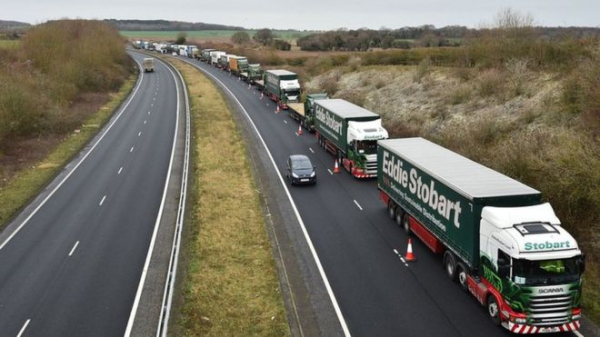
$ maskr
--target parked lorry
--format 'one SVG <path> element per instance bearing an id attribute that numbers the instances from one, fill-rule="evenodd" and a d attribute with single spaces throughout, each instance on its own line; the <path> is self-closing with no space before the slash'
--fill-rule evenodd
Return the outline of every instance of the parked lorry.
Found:
<path id="1" fill-rule="evenodd" d="M 329 98 L 327 93 L 317 93 L 313 94 L 308 94 L 305 99 L 304 103 L 289 103 L 288 108 L 289 116 L 294 119 L 300 122 L 302 126 L 312 132 L 314 131 L 315 107 L 314 103 L 316 100 L 327 99 Z"/>
<path id="2" fill-rule="evenodd" d="M 213 65 L 214 66 L 218 66 L 219 64 L 219 60 L 222 55 L 226 55 L 226 53 L 227 52 L 214 50 L 215 51 L 210 51 L 210 59 L 209 63 Z"/>
<path id="3" fill-rule="evenodd" d="M 264 88 L 264 82 L 262 82 L 263 74 L 263 72 L 260 64 L 249 64 L 246 71 L 244 73 L 243 69 L 240 73 L 240 77 L 245 81 L 251 84 L 253 84 L 257 82 L 257 81 L 261 81 Z"/>
<path id="4" fill-rule="evenodd" d="M 153 72 L 154 70 L 154 58 L 144 58 L 143 61 L 143 66 L 144 72 Z"/>
<path id="5" fill-rule="evenodd" d="M 229 71 L 233 74 L 241 77 L 242 72 L 243 73 L 247 73 L 248 71 L 248 61 L 246 57 L 242 56 L 234 56 L 229 59 Z"/>
<path id="6" fill-rule="evenodd" d="M 218 62 L 216 66 L 224 70 L 228 70 L 229 68 L 229 59 L 236 55 L 228 54 L 223 54 L 219 56 Z"/>
<path id="7" fill-rule="evenodd" d="M 344 168 L 356 178 L 369 178 L 377 176 L 377 141 L 388 138 L 388 132 L 382 127 L 380 116 L 368 110 L 342 99 L 323 99 L 314 101 L 315 109 L 315 130 L 319 145 L 336 156 Z"/>
<path id="8" fill-rule="evenodd" d="M 187 45 L 187 57 L 190 58 L 195 58 L 195 56 L 198 52 L 198 47 L 195 45 Z"/>
<path id="9" fill-rule="evenodd" d="M 284 109 L 288 108 L 287 103 L 298 103 L 299 101 L 301 90 L 297 74 L 286 70 L 266 70 L 263 77 L 264 85 L 264 91 L 271 100 L 275 101 L 280 108 Z"/>
<path id="10" fill-rule="evenodd" d="M 215 49 L 203 49 L 200 55 L 200 56 L 199 60 L 204 62 L 209 63 L 211 59 L 210 52 L 215 51 Z"/>
<path id="11" fill-rule="evenodd" d="M 515 333 L 539 333 L 577 330 L 580 326 L 581 308 L 582 274 L 585 268 L 584 259 L 576 241 L 561 225 L 550 204 L 541 202 L 541 193 L 532 188 L 422 138 L 379 140 L 378 155 L 378 186 L 380 198 L 387 206 L 389 215 L 408 232 L 415 233 L 433 252 L 443 254 L 444 271 L 453 280 L 458 281 L 462 288 L 469 291 L 486 309 L 493 322 Z"/>

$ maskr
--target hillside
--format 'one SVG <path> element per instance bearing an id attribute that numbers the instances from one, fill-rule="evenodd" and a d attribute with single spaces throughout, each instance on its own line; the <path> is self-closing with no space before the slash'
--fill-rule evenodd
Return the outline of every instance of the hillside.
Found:
<path id="1" fill-rule="evenodd" d="M 27 28 L 31 26 L 30 24 L 21 22 L 0 20 L 0 30 L 5 30 L 20 29 Z"/>
<path id="2" fill-rule="evenodd" d="M 196 23 L 176 21 L 158 20 L 124 20 L 108 19 L 103 21 L 115 27 L 117 30 L 124 31 L 190 31 L 213 30 L 243 30 L 243 27 L 222 25 L 218 24 L 202 23 Z"/>

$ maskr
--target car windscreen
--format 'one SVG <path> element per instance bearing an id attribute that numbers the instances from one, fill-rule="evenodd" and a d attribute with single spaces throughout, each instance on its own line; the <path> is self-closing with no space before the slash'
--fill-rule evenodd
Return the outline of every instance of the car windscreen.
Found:
<path id="1" fill-rule="evenodd" d="M 306 169 L 312 169 L 312 165 L 310 161 L 306 159 L 297 159 L 299 160 L 294 160 L 292 164 L 293 169 L 303 170 Z"/>

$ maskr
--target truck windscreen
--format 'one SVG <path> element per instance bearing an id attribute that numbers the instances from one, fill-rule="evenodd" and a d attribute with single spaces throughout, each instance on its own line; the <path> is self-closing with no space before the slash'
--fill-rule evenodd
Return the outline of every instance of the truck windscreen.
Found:
<path id="1" fill-rule="evenodd" d="M 364 154 L 376 154 L 377 152 L 377 141 L 375 140 L 366 140 L 362 141 L 358 141 L 356 145 L 357 147 L 358 152 Z"/>
<path id="2" fill-rule="evenodd" d="M 576 256 L 575 258 L 554 260 L 550 260 L 534 261 L 522 259 L 513 259 L 513 270 L 514 282 L 517 284 L 537 286 L 563 284 L 578 281 L 581 271 Z"/>

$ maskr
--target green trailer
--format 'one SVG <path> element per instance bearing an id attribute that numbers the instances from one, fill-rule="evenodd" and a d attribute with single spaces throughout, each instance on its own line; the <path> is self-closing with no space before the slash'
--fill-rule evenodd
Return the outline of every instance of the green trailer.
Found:
<path id="1" fill-rule="evenodd" d="M 297 103 L 299 102 L 301 90 L 297 74 L 286 70 L 267 70 L 264 74 L 264 91 L 270 99 L 276 102 L 281 109 L 288 109 L 287 103 Z"/>
<path id="2" fill-rule="evenodd" d="M 573 331 L 579 329 L 581 314 L 581 276 L 584 270 L 584 259 L 575 239 L 562 227 L 550 204 L 543 202 L 539 191 L 422 138 L 404 138 L 378 141 L 378 186 L 380 198 L 387 207 L 388 215 L 408 233 L 416 235 L 432 252 L 443 254 L 443 263 L 446 274 L 474 296 L 485 306 L 492 321 L 515 333 L 536 333 Z"/>
<path id="3" fill-rule="evenodd" d="M 336 156 L 344 168 L 357 178 L 370 178 L 377 176 L 377 141 L 388 138 L 388 132 L 382 127 L 380 116 L 368 110 L 342 99 L 314 100 L 315 110 L 315 129 L 319 145 Z"/>

